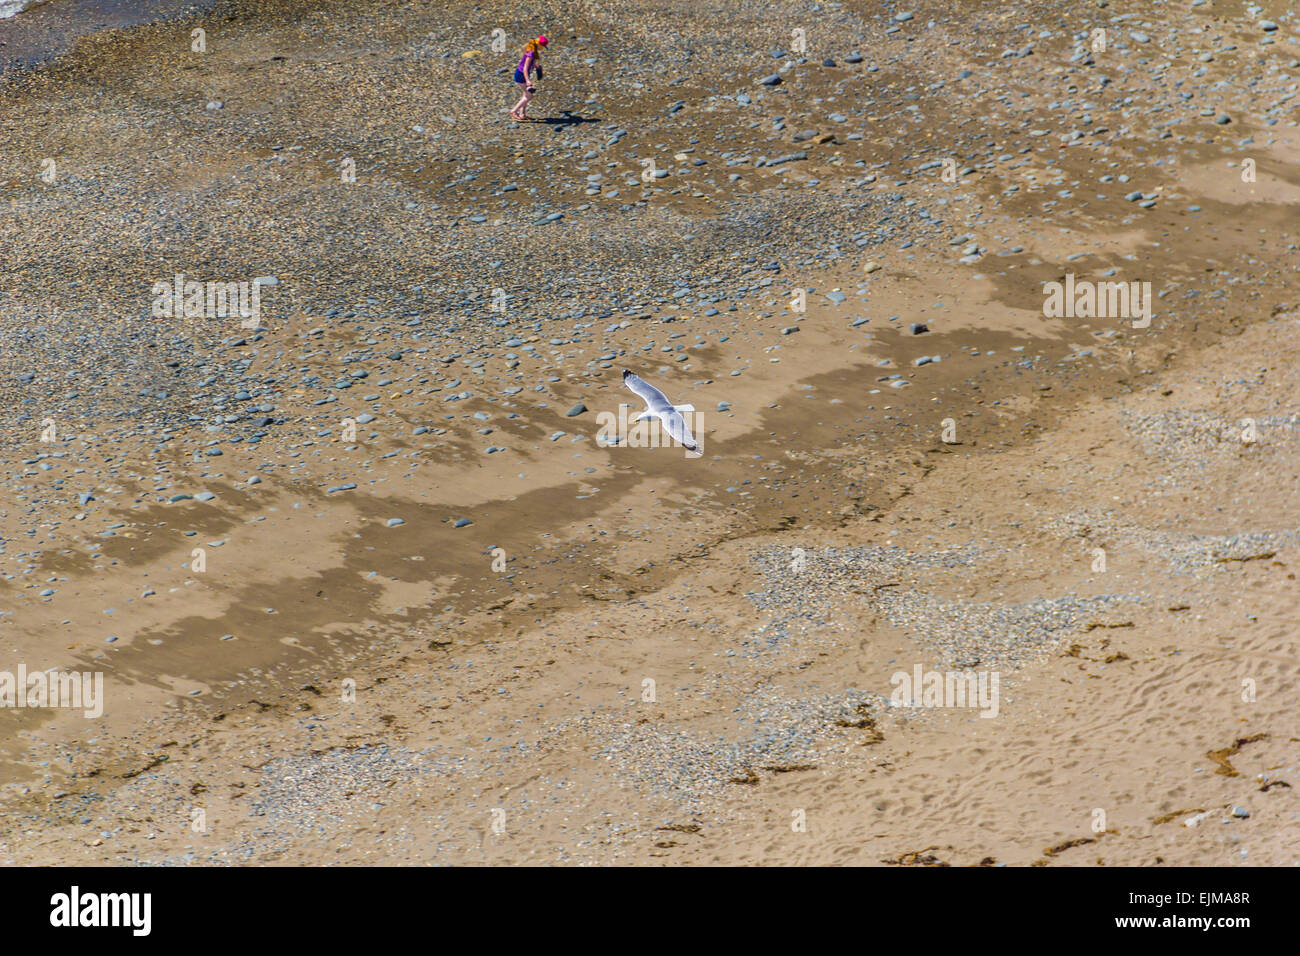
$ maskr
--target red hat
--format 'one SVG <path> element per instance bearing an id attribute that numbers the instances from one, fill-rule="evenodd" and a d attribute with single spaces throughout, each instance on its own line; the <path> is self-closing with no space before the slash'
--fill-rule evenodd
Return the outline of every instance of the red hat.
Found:
<path id="1" fill-rule="evenodd" d="M 542 35 L 537 38 L 537 43 L 541 46 L 545 46 L 548 44 L 548 40 L 546 36 Z"/>

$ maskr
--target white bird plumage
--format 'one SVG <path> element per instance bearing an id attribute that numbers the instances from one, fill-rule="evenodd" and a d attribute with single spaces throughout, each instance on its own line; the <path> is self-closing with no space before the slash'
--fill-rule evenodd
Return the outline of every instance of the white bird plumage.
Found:
<path id="1" fill-rule="evenodd" d="M 623 383 L 635 394 L 646 402 L 647 408 L 637 416 L 636 421 L 657 416 L 663 423 L 670 436 L 690 451 L 698 451 L 698 445 L 692 435 L 681 412 L 686 411 L 694 411 L 694 405 L 673 405 L 661 391 L 631 372 L 623 370 Z"/>

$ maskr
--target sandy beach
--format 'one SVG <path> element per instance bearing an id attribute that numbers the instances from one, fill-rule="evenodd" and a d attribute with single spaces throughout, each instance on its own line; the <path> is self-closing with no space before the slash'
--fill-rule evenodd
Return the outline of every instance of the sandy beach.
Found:
<path id="1" fill-rule="evenodd" d="M 8 865 L 425 865 L 1294 866 L 1300 863 L 1300 237 L 1300 16 L 1225 0 L 932 4 L 640 0 L 498 3 L 271 0 L 113 7 L 49 0 L 0 21 L 0 673 L 0 863 Z M 625 368 L 685 405 L 702 453 L 693 456 L 638 414 Z M 5 675 L 99 674 L 96 705 L 5 700 Z M 529 122 L 509 119 L 520 47 L 539 32 L 550 38 Z"/>

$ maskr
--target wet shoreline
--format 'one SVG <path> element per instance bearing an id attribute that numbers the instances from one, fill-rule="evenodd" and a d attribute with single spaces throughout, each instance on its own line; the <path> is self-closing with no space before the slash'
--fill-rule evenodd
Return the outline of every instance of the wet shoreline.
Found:
<path id="1" fill-rule="evenodd" d="M 52 62 L 71 51 L 80 40 L 106 30 L 118 30 L 192 17 L 216 8 L 222 0 L 84 0 L 45 0 L 0 21 L 0 76 L 13 71 L 33 69 Z"/>

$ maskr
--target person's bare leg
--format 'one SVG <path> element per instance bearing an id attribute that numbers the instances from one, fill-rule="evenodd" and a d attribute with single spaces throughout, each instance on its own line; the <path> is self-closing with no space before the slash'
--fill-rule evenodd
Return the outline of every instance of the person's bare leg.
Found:
<path id="1" fill-rule="evenodd" d="M 523 120 L 527 120 L 527 107 L 533 96 L 531 91 L 526 90 L 520 102 L 518 110 L 519 118 Z"/>

